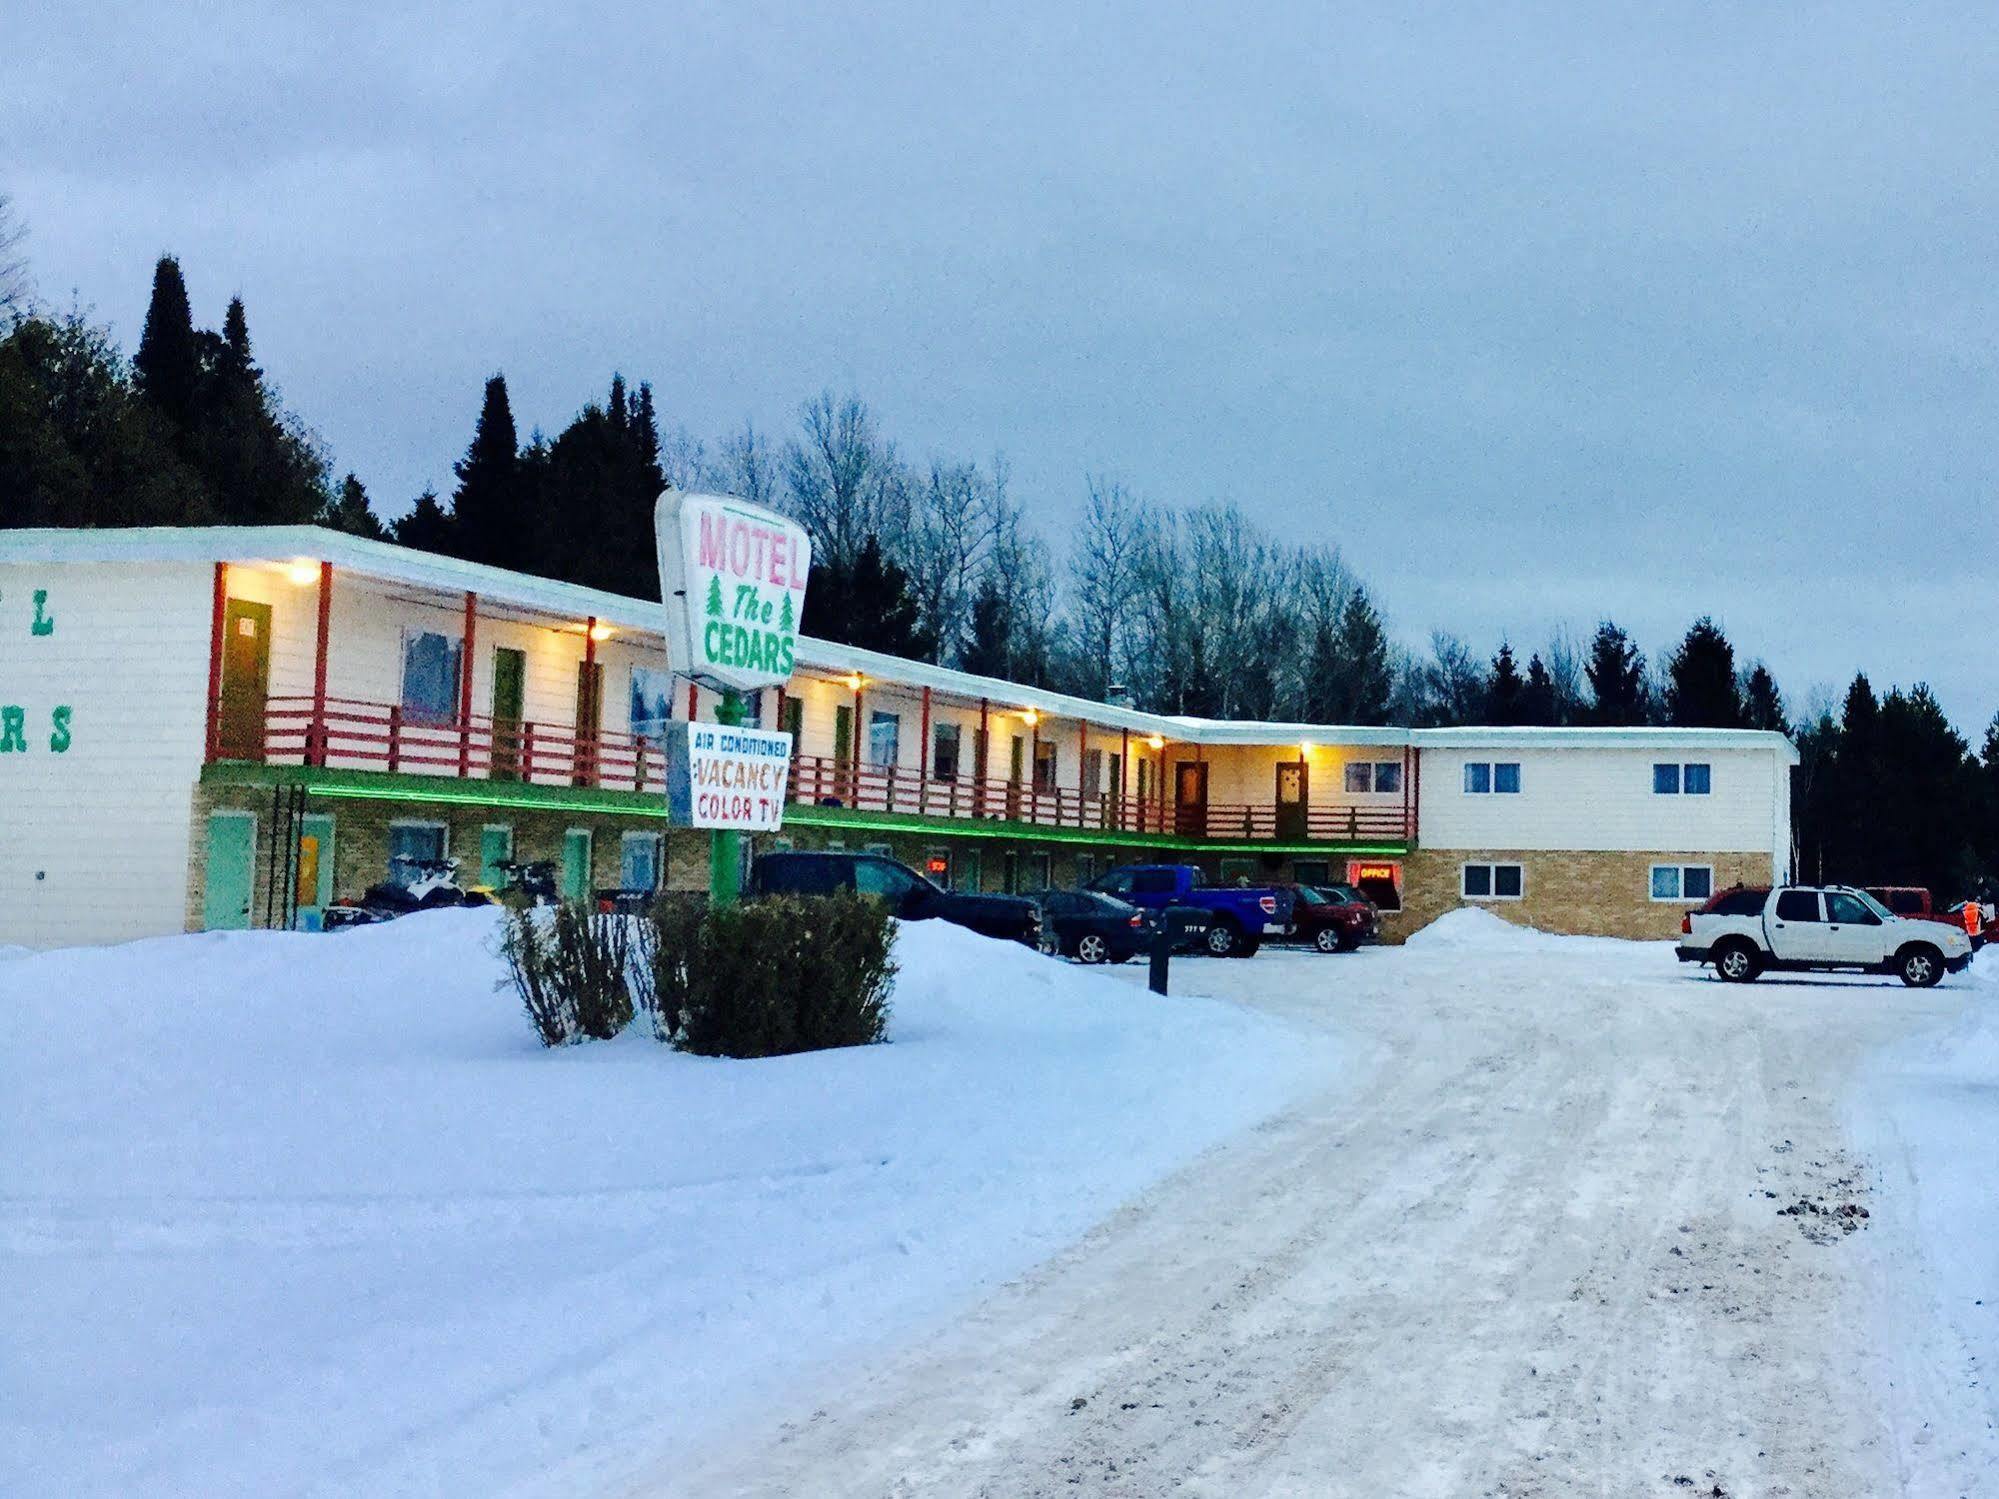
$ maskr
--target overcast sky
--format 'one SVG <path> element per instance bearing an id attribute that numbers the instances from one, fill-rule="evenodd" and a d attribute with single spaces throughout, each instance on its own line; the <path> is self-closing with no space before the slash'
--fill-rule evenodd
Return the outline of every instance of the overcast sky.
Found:
<path id="1" fill-rule="evenodd" d="M 1795 706 L 1864 665 L 1880 683 L 1927 678 L 1974 741 L 1999 700 L 1999 10 L 1666 6 L 1614 22 L 1599 5 L 1491 20 L 1331 5 L 1179 16 L 1170 5 L 823 6 L 409 7 L 102 5 L 13 0 L 0 50 L 0 188 L 15 193 L 44 299 L 78 297 L 133 347 L 156 254 L 179 254 L 203 322 L 241 292 L 262 365 L 390 514 L 428 482 L 447 492 L 488 372 L 505 370 L 521 426 L 557 430 L 619 370 L 654 383 L 664 418 L 710 436 L 750 419 L 781 434 L 819 388 L 862 393 L 911 456 L 1008 454 L 1019 490 L 1057 541 L 1091 470 L 1170 503 L 1230 497 L 1272 528 L 1341 544 L 1407 641 L 1450 627 L 1485 651 L 1613 614 L 1655 655 L 1704 610 L 1774 668 Z"/>

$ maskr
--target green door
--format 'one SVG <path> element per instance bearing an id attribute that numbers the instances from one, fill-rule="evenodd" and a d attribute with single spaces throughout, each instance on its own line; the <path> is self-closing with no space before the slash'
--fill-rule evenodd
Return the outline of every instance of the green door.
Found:
<path id="1" fill-rule="evenodd" d="M 566 899 L 587 899 L 591 893 L 591 873 L 592 835 L 588 829 L 571 829 L 565 833 L 563 842 L 562 893 Z"/>
<path id="2" fill-rule="evenodd" d="M 504 863 L 511 862 L 513 855 L 513 829 L 506 825 L 487 825 L 481 831 L 479 883 L 497 891 L 506 885 L 506 872 L 499 867 Z"/>
<path id="3" fill-rule="evenodd" d="M 300 819 L 297 876 L 297 930 L 313 931 L 322 930 L 325 907 L 332 901 L 334 877 L 334 818 L 328 814 L 306 814 Z"/>
<path id="4" fill-rule="evenodd" d="M 520 771 L 524 678 L 524 651 L 515 648 L 496 647 L 493 658 L 491 778 L 513 780 L 519 778 Z"/>
<path id="5" fill-rule="evenodd" d="M 208 822 L 204 907 L 204 928 L 208 930 L 240 930 L 249 928 L 253 886 L 256 827 L 256 816 L 246 813 L 219 812 L 210 814 Z"/>

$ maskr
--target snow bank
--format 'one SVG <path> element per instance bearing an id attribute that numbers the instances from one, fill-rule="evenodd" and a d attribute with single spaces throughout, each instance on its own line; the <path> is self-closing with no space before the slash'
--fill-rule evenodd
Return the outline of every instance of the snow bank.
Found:
<path id="1" fill-rule="evenodd" d="M 905 928 L 890 1045 L 750 1063 L 683 1058 L 639 1036 L 545 1054 L 499 979 L 491 912 L 439 912 L 337 937 L 227 932 L 21 957 L 0 967 L 0 1123 L 9 1180 L 0 1204 L 0 1467 L 16 1494 L 443 1492 L 590 1488 L 672 1459 L 723 1413 L 774 1394 L 825 1360 L 901 1334 L 1070 1242 L 1121 1201 L 1338 1065 L 1326 1044 L 1230 1004 L 1145 991 L 936 923 Z"/>
<path id="2" fill-rule="evenodd" d="M 1556 934 L 1506 920 L 1485 907 L 1467 906 L 1448 911 L 1410 935 L 1405 945 L 1421 950 L 1502 955 L 1573 954 L 1596 950 L 1630 952 L 1645 945 L 1617 939 Z"/>

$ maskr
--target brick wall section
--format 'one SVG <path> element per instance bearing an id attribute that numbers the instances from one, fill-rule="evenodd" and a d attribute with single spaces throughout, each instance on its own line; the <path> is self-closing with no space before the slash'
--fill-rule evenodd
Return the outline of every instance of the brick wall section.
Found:
<path id="1" fill-rule="evenodd" d="M 1384 915 L 1383 937 L 1397 943 L 1447 911 L 1466 905 L 1480 905 L 1506 920 L 1551 932 L 1645 939 L 1676 938 L 1682 916 L 1700 902 L 1654 902 L 1650 897 L 1649 874 L 1654 863 L 1711 865 L 1716 891 L 1738 883 L 1769 884 L 1771 872 L 1769 855 L 1753 853 L 1460 850 L 1418 849 L 1404 858 L 1404 910 Z M 1523 897 L 1516 900 L 1467 901 L 1461 897 L 1461 869 L 1466 862 L 1517 863 L 1523 867 Z"/>

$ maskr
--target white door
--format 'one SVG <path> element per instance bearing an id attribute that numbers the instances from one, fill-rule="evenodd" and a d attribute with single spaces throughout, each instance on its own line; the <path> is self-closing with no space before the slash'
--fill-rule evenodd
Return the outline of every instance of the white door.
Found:
<path id="1" fill-rule="evenodd" d="M 1877 915 L 1856 895 L 1831 890 L 1824 895 L 1826 911 L 1826 945 L 1839 961 L 1868 965 L 1880 963 L 1886 959 L 1887 928 Z"/>
<path id="2" fill-rule="evenodd" d="M 1820 893 L 1815 890 L 1781 890 L 1769 920 L 1769 935 L 1773 953 L 1779 960 L 1815 962 L 1837 961 L 1828 946 L 1829 939 L 1824 918 Z"/>

